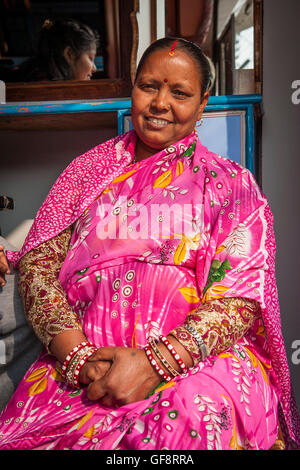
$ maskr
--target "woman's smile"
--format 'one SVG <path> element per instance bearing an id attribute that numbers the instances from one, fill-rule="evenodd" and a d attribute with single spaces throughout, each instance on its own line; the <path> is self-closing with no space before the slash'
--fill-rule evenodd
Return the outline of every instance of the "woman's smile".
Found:
<path id="1" fill-rule="evenodd" d="M 172 122 L 169 121 L 164 119 L 151 116 L 145 116 L 145 120 L 147 121 L 149 128 L 151 128 L 159 130 L 164 128 Z"/>

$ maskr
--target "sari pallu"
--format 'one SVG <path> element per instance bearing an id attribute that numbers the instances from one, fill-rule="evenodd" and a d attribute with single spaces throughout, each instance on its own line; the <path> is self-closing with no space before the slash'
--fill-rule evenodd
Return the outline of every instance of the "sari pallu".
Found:
<path id="1" fill-rule="evenodd" d="M 196 250 L 191 250 L 191 256 L 181 260 L 181 265 L 177 268 L 186 282 L 190 281 L 189 285 L 182 287 L 189 287 L 196 290 L 199 301 L 219 298 L 220 294 L 220 285 L 223 297 L 238 296 L 248 297 L 257 300 L 261 303 L 267 334 L 273 368 L 278 381 L 277 386 L 277 394 L 281 397 L 282 407 L 289 427 L 292 434 L 292 425 L 290 417 L 289 400 L 290 402 L 289 377 L 286 362 L 285 354 L 281 354 L 283 345 L 280 328 L 278 305 L 274 299 L 274 288 L 276 293 L 276 287 L 273 276 L 274 248 L 272 235 L 271 216 L 265 199 L 261 194 L 250 174 L 236 165 L 209 152 L 197 141 L 195 152 L 185 156 L 185 160 L 190 163 L 182 174 L 182 178 L 186 177 L 188 174 L 193 177 L 198 193 L 198 201 L 200 196 L 205 206 L 204 215 L 204 225 L 205 229 L 201 241 Z M 173 149 L 166 150 L 152 157 L 147 163 L 143 162 L 139 171 L 145 170 L 149 179 L 151 166 L 158 163 L 167 156 L 168 161 L 175 151 L 177 161 L 174 159 L 175 166 L 172 174 L 176 174 L 175 167 L 180 178 L 180 174 L 181 164 L 178 168 L 178 162 L 183 160 L 177 160 L 183 154 L 185 150 L 190 148 L 195 139 L 194 135 L 176 144 Z M 165 168 L 156 173 L 152 177 L 149 186 L 156 186 L 155 190 L 164 198 L 168 197 L 172 198 L 171 193 L 175 192 L 171 190 L 178 187 L 178 180 L 174 186 L 174 181 L 169 181 L 170 173 L 170 168 Z M 229 254 L 232 269 L 228 270 L 227 274 L 219 285 L 212 285 L 208 286 L 207 282 L 212 264 L 215 259 L 221 264 L 228 259 Z M 69 297 L 72 303 L 72 295 L 75 301 L 76 296 L 73 291 L 75 283 L 73 278 L 75 270 L 72 271 L 72 251 L 71 249 L 61 274 L 61 280 L 65 285 L 66 291 L 70 288 Z M 252 249 L 248 245 L 247 229 L 251 229 L 253 234 L 258 234 L 251 238 L 254 243 L 253 247 L 256 246 L 254 256 L 249 260 L 249 251 L 247 261 L 245 264 L 245 253 L 240 253 L 243 262 L 237 263 L 233 261 L 238 259 L 237 252 L 240 240 L 246 233 L 244 248 Z M 142 426 L 140 419 L 141 413 L 143 414 L 145 410 L 143 402 L 137 404 L 128 406 L 131 411 L 130 418 L 126 414 L 118 417 L 123 423 L 121 427 L 124 426 L 124 420 L 131 423 L 131 429 L 135 428 L 132 423 L 137 422 L 138 426 Z M 76 240 L 73 239 L 73 248 L 83 248 L 87 238 L 86 234 L 80 238 L 87 227 L 86 223 L 83 231 L 79 224 L 84 225 L 88 218 L 87 212 L 82 219 L 78 223 L 78 242 L 76 247 Z M 33 230 L 28 239 L 27 249 L 33 246 L 34 243 L 38 243 L 38 238 L 36 238 L 37 229 L 40 229 L 39 233 L 42 233 L 41 227 L 46 227 L 46 224 L 42 225 L 37 221 L 36 225 Z M 127 144 L 122 143 L 124 149 L 130 153 L 134 148 L 134 134 L 131 133 L 126 135 L 124 140 Z M 103 420 L 112 421 L 111 413 L 106 414 L 100 418 L 94 411 L 95 422 L 89 429 L 93 426 L 103 427 Z M 184 297 L 180 292 L 177 311 L 182 313 L 181 321 L 188 312 L 188 304 L 183 308 L 184 303 L 183 301 Z M 240 352 L 242 356 L 251 360 L 251 344 L 244 344 L 240 343 L 238 347 L 247 348 Z M 156 317 L 151 316 L 144 319 L 144 324 L 148 324 L 155 328 L 159 323 Z M 215 366 L 222 361 L 209 358 L 208 362 L 200 365 L 197 370 L 201 369 L 204 375 L 203 369 L 209 364 Z M 99 345 L 112 344 L 122 344 L 120 338 L 116 340 L 111 332 L 111 338 L 105 342 L 101 341 Z M 262 361 L 267 361 L 266 352 L 264 348 L 258 348 L 255 352 Z M 142 338 L 136 338 L 137 344 L 144 345 L 147 337 L 146 333 L 141 329 Z M 52 211 L 56 211 L 56 206 L 49 204 L 49 199 L 44 208 L 44 213 L 48 210 L 49 215 Z M 227 359 L 234 361 L 240 357 L 236 351 L 230 350 L 229 355 Z M 126 344 L 130 345 L 134 344 L 135 338 L 132 334 L 135 325 L 133 323 L 131 331 Z M 63 186 L 63 182 L 68 172 L 59 182 L 60 188 L 57 194 L 53 190 L 50 200 L 54 201 L 53 197 L 60 193 Z M 126 178 L 123 182 L 119 180 L 119 191 L 131 182 L 131 178 Z M 184 244 L 182 239 L 176 241 L 177 245 L 172 247 L 176 250 L 181 242 L 181 252 L 188 249 Z M 77 260 L 76 270 L 78 268 L 77 272 L 82 271 L 86 268 L 86 263 L 82 267 L 78 261 L 84 259 L 81 255 Z M 242 277 L 241 272 L 246 270 L 251 274 L 256 273 L 251 280 Z M 228 396 L 222 392 L 222 404 L 225 408 L 229 406 Z M 99 266 L 90 260 L 88 265 L 92 272 L 97 272 Z M 197 282 L 193 283 L 189 277 L 193 268 L 196 274 Z M 228 430 L 227 443 L 232 441 L 232 427 L 228 426 Z M 88 334 L 92 334 L 92 321 L 88 327 L 88 321 L 85 327 Z M 133 258 L 138 254 L 140 257 L 151 249 L 147 249 L 142 252 L 132 253 Z M 279 350 L 272 345 L 275 338 L 281 349 Z M 165 398 L 167 393 L 172 393 L 171 388 L 162 392 Z M 165 259 L 164 266 L 171 270 L 173 262 L 169 266 Z M 194 394 L 191 400 L 200 400 L 203 398 L 198 397 Z M 164 326 L 167 328 L 176 327 L 175 323 Z M 207 400 L 215 400 L 216 397 L 212 398 L 204 394 Z M 72 436 L 67 437 L 73 442 L 74 437 L 78 430 Z M 74 413 L 79 405 L 73 406 Z M 257 332 L 262 325 L 256 325 Z M 87 429 L 83 427 L 81 432 L 87 432 Z M 49 368 L 48 373 L 52 378 L 52 373 Z M 190 425 L 190 431 L 194 429 L 195 426 Z M 240 429 L 241 434 L 240 439 L 245 437 Z M 103 180 L 97 183 L 100 188 Z M 84 317 L 84 321 L 88 319 L 85 312 Z M 26 251 L 26 243 L 23 249 L 24 254 Z M 123 172 L 118 169 L 117 173 L 119 172 L 118 176 Z M 272 395 L 273 399 L 276 404 L 276 397 Z M 168 183 L 164 187 L 162 181 Z M 110 184 L 105 188 L 110 190 Z M 91 284 L 90 289 L 96 288 Z M 106 197 L 112 192 L 108 191 Z M 68 211 L 65 219 L 69 217 Z M 274 381 L 273 374 L 270 378 Z M 113 337 L 113 343 L 109 342 Z M 182 383 L 182 377 L 178 382 Z M 103 152 L 105 149 L 105 145 L 103 145 Z M 135 186 L 136 192 L 139 189 Z M 180 319 L 177 314 L 177 321 Z M 55 364 L 52 359 L 52 366 Z M 66 219 L 62 222 L 66 224 Z M 64 228 L 61 223 L 60 228 Z M 140 330 L 135 330 L 136 334 Z M 99 341 L 99 337 L 94 339 Z M 221 413 L 219 408 L 217 413 Z M 77 415 L 73 415 L 75 420 Z M 129 158 L 127 153 L 126 160 Z M 156 191 L 151 190 L 152 194 Z M 65 275 L 67 272 L 72 274 Z M 168 333 L 167 329 L 163 332 Z M 212 382 L 209 387 L 211 390 Z M 183 190 L 188 188 L 183 188 L 179 185 Z M 165 190 L 168 193 L 164 195 Z M 251 448 L 251 442 L 248 447 Z M 230 356 L 231 353 L 235 358 Z M 156 165 L 156 169 L 160 165 Z M 250 288 L 247 284 L 251 284 Z M 191 293 L 191 289 L 187 292 Z M 194 376 L 198 375 L 194 372 Z M 126 420 L 123 416 L 127 416 Z M 67 442 L 64 443 L 68 447 Z"/>

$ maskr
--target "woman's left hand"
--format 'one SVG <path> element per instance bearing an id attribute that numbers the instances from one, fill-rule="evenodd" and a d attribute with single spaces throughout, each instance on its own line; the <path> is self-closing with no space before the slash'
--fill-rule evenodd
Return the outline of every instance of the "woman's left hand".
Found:
<path id="1" fill-rule="evenodd" d="M 87 390 L 87 396 L 91 401 L 100 400 L 104 406 L 112 407 L 117 407 L 134 402 L 142 400 L 159 385 L 161 379 L 151 365 L 143 349 L 136 349 L 124 347 L 102 347 L 87 361 L 103 360 L 112 362 L 111 368 L 104 377 L 89 384 Z"/>

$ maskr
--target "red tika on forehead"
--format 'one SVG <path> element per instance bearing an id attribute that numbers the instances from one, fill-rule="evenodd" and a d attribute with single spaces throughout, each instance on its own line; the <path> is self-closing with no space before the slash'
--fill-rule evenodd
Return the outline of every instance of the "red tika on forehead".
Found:
<path id="1" fill-rule="evenodd" d="M 172 56 L 174 55 L 174 51 L 177 43 L 178 41 L 179 40 L 175 40 L 172 46 L 170 52 L 169 50 L 169 55 Z"/>

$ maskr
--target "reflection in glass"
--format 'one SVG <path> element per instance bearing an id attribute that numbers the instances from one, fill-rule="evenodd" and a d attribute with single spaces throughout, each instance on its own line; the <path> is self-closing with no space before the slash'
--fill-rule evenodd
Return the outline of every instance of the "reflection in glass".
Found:
<path id="1" fill-rule="evenodd" d="M 72 1 L 66 0 L 58 2 L 39 0 L 0 0 L 0 79 L 8 82 L 54 80 L 87 80 L 91 78 L 104 78 L 106 65 L 103 51 L 105 47 L 105 1 Z M 72 17 L 74 21 L 66 21 Z M 60 26 L 56 24 L 59 20 L 61 22 Z M 93 64 L 88 67 L 89 61 Z M 98 39 L 100 36 L 101 44 Z"/>

